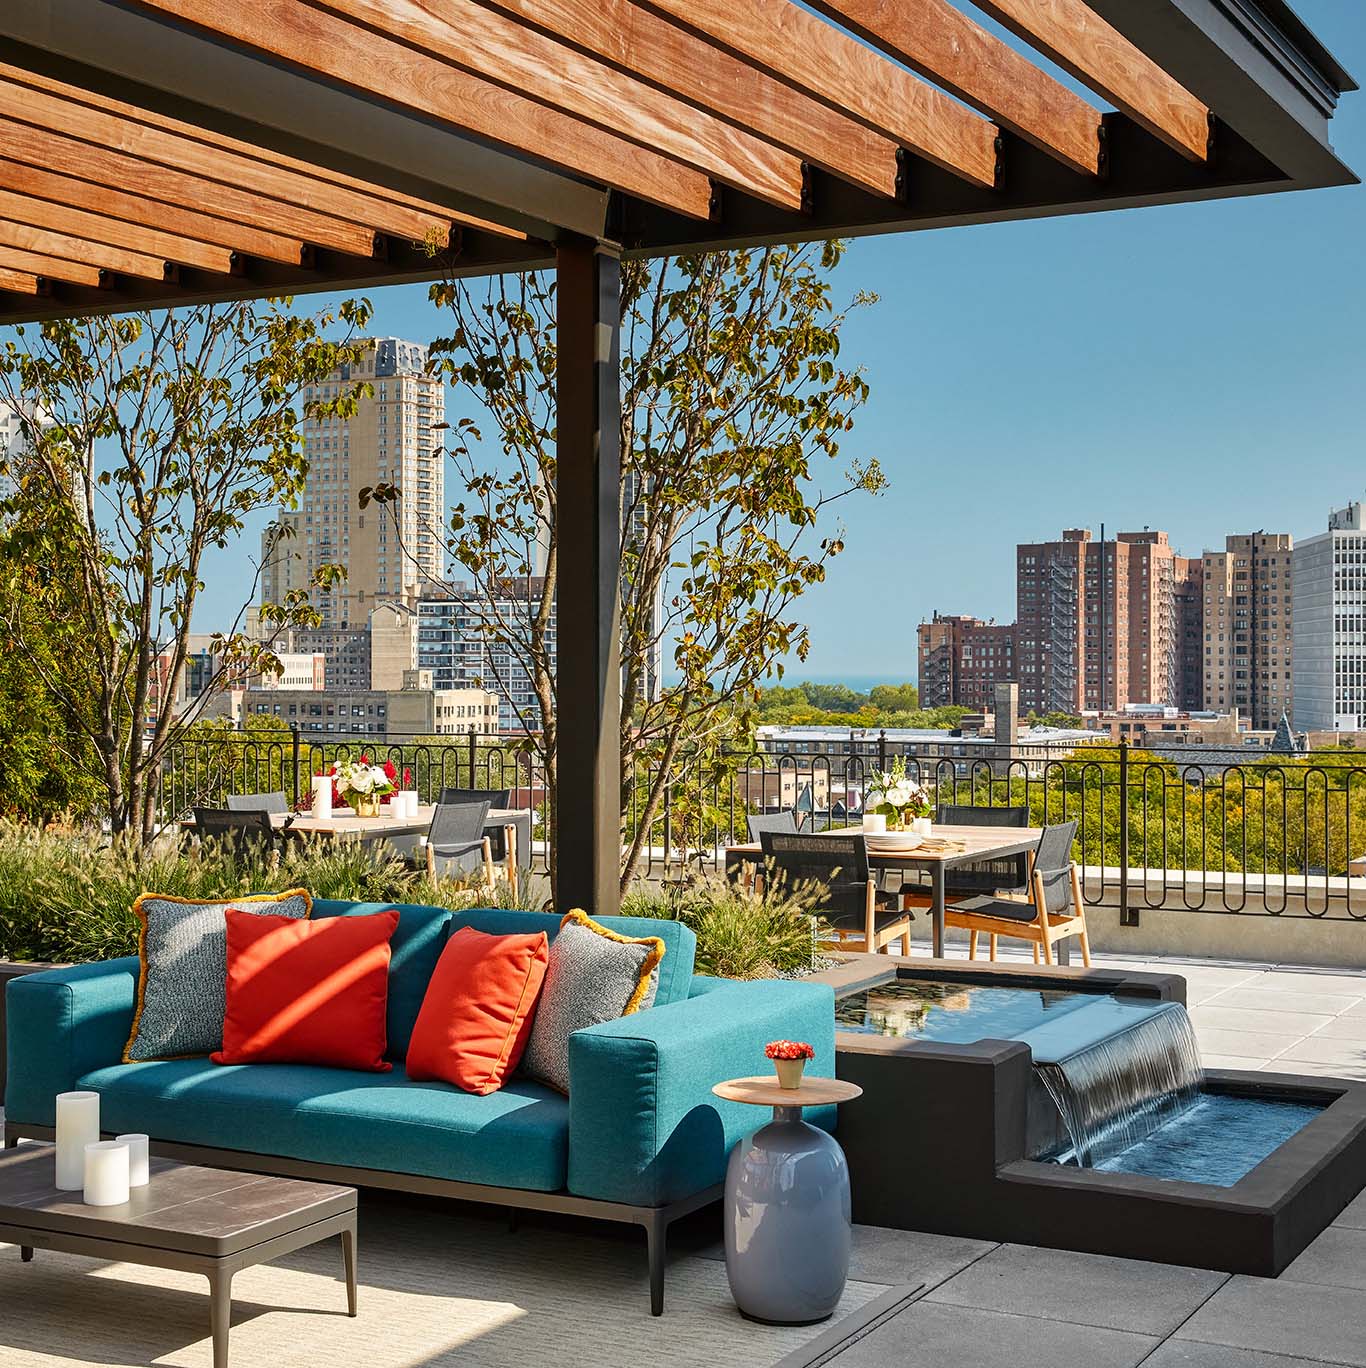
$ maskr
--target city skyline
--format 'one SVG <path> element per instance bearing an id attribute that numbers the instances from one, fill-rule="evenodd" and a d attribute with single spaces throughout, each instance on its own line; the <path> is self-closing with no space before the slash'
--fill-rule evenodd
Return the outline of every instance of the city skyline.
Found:
<path id="1" fill-rule="evenodd" d="M 850 456 L 878 456 L 892 484 L 885 497 L 845 504 L 847 550 L 798 606 L 814 637 L 807 663 L 789 662 L 789 677 L 856 675 L 904 680 L 915 674 L 916 624 L 936 608 L 1010 621 L 1015 613 L 1014 547 L 1072 526 L 1163 527 L 1183 555 L 1221 545 L 1225 534 L 1275 528 L 1302 537 L 1324 530 L 1328 514 L 1366 491 L 1366 412 L 1357 397 L 1366 369 L 1366 272 L 1350 270 L 1366 232 L 1366 200 L 1352 188 L 970 228 L 855 241 L 834 278 L 837 300 L 875 289 L 882 302 L 850 317 L 843 356 L 865 366 L 872 396 L 843 449 Z M 425 341 L 450 329 L 418 285 L 373 292 L 372 332 Z M 1343 0 L 1302 0 L 1301 14 L 1354 72 L 1366 71 L 1366 7 Z M 1366 164 L 1366 101 L 1345 101 L 1333 125 L 1334 146 L 1349 163 Z M 205 603 L 227 611 L 246 547 L 215 562 L 227 587 L 212 586 Z M 905 629 L 888 631 L 884 592 L 894 583 Z M 472 412 L 464 394 L 447 390 L 448 416 Z"/>

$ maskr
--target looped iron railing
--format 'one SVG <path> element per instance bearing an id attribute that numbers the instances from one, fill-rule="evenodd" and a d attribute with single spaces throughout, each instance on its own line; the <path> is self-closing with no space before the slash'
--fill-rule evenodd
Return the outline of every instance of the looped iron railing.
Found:
<path id="1" fill-rule="evenodd" d="M 936 803 L 1026 806 L 1031 825 L 1077 819 L 1075 857 L 1084 870 L 1083 891 L 1088 903 L 1115 902 L 1129 925 L 1153 908 L 1366 921 L 1366 763 L 1326 754 L 1299 758 L 1240 756 L 1220 764 L 1184 750 L 1131 752 L 1126 745 L 998 748 L 954 738 L 931 744 L 866 733 L 782 747 L 770 743 L 677 755 L 662 787 L 655 762 L 642 759 L 623 785 L 623 835 L 626 848 L 638 843 L 637 875 L 673 879 L 688 871 L 724 869 L 727 847 L 746 842 L 748 814 L 790 808 L 819 830 L 857 820 L 871 775 L 899 758 Z M 216 804 L 228 794 L 284 790 L 293 802 L 308 802 L 311 775 L 364 752 L 405 772 L 424 803 L 434 801 L 445 786 L 510 790 L 512 805 L 534 812 L 533 866 L 546 867 L 549 784 L 528 741 L 473 735 L 411 742 L 392 738 L 327 740 L 271 730 L 190 738 L 173 747 L 162 769 L 160 817 L 171 822 L 195 805 Z"/>

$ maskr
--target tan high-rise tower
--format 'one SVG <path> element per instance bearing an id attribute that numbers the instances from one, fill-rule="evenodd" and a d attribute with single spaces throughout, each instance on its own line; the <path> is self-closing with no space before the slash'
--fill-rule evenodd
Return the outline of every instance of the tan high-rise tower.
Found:
<path id="1" fill-rule="evenodd" d="M 1237 707 L 1254 729 L 1271 729 L 1292 705 L 1293 632 L 1292 609 L 1292 538 L 1290 534 L 1261 532 L 1227 537 L 1224 551 L 1206 551 L 1203 557 L 1204 603 L 1204 708 L 1225 712 Z"/>
<path id="2" fill-rule="evenodd" d="M 326 628 L 365 627 L 372 608 L 384 601 L 415 602 L 423 589 L 442 580 L 444 560 L 441 532 L 445 520 L 444 455 L 437 425 L 444 421 L 444 380 L 426 373 L 427 348 L 395 337 L 369 340 L 360 364 L 336 372 L 303 399 L 330 398 L 359 378 L 371 382 L 374 396 L 361 399 L 354 418 L 307 420 L 302 425 L 309 471 L 298 509 L 282 513 L 280 521 L 295 533 L 277 542 L 262 575 L 262 602 L 279 602 L 290 590 L 307 588 L 317 567 L 331 562 L 347 567 L 346 583 L 331 593 L 312 592 Z M 397 505 L 358 507 L 360 489 L 387 483 L 396 484 L 402 493 Z M 269 532 L 263 539 L 263 556 L 269 551 Z"/>

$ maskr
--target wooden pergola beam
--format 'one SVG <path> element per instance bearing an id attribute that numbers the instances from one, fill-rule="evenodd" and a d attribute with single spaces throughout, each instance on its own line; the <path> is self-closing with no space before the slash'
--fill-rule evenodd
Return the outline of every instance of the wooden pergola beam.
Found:
<path id="1" fill-rule="evenodd" d="M 436 235 L 444 247 L 450 228 L 450 219 L 410 210 L 382 199 L 334 183 L 157 127 L 154 123 L 114 113 L 15 79 L 10 71 L 0 68 L 0 116 L 45 128 L 57 129 L 69 137 L 136 156 L 140 161 L 196 175 L 202 179 L 257 192 L 331 218 L 422 241 Z"/>
<path id="2" fill-rule="evenodd" d="M 1103 166 L 1100 111 L 1073 93 L 1012 48 L 944 0 L 810 0 L 813 7 L 1025 139 L 1077 171 L 1097 175 Z M 698 0 L 709 6 L 721 0 Z"/>
<path id="3" fill-rule="evenodd" d="M 47 230 L 87 241 L 221 274 L 231 273 L 233 253 L 230 249 L 188 239 L 151 226 L 140 226 L 63 204 L 33 198 L 0 188 L 0 221 L 8 219 L 12 224 Z M 4 181 L 5 164 L 0 162 L 0 187 Z"/>
<path id="4" fill-rule="evenodd" d="M 1210 110 L 1081 0 L 974 0 L 978 7 L 1192 161 L 1206 161 L 1209 152 Z"/>
<path id="5" fill-rule="evenodd" d="M 478 0 L 561 41 L 577 45 L 618 70 L 634 76 L 857 185 L 888 196 L 897 194 L 897 144 L 893 139 L 775 79 L 763 71 L 630 0 Z M 956 169 L 968 179 L 978 179 L 991 159 L 989 146 L 984 159 L 967 159 L 968 165 Z M 441 0 L 416 0 L 426 9 L 438 8 Z"/>
<path id="6" fill-rule="evenodd" d="M 99 286 L 105 283 L 103 279 L 104 274 L 100 268 L 64 260 L 60 258 L 10 247 L 0 246 L 0 269 L 11 269 L 52 280 L 63 281 L 86 286 Z"/>
<path id="7" fill-rule="evenodd" d="M 227 6 L 212 0 L 136 0 L 141 7 L 186 22 L 330 80 L 529 155 L 549 165 L 613 187 L 689 217 L 706 220 L 712 211 L 712 188 L 709 176 L 478 77 L 300 0 L 238 0 Z"/>
<path id="8" fill-rule="evenodd" d="M 151 198 L 285 236 L 353 255 L 368 256 L 374 252 L 374 231 L 274 198 L 160 165 L 155 165 L 133 155 L 0 117 L 0 150 L 8 159 L 82 179 L 103 187 L 138 186 Z"/>
<path id="9" fill-rule="evenodd" d="M 473 0 L 443 0 L 438 8 L 412 0 L 314 0 L 319 6 L 433 55 L 473 75 L 671 157 L 730 186 L 782 207 L 802 207 L 802 159 L 675 98 Z"/>
<path id="10" fill-rule="evenodd" d="M 0 289 L 8 292 L 36 296 L 41 292 L 42 287 L 41 278 L 33 274 L 0 266 Z"/>
<path id="11" fill-rule="evenodd" d="M 167 263 L 164 259 L 63 233 L 12 222 L 0 217 L 0 248 L 14 248 L 33 253 L 50 255 L 70 262 L 84 264 L 134 277 L 160 281 L 167 278 Z"/>
<path id="12" fill-rule="evenodd" d="M 743 5 L 727 0 L 644 0 L 648 7 L 770 77 L 820 101 L 948 171 L 980 186 L 993 187 L 997 176 L 996 128 L 944 94 L 789 0 L 750 0 Z"/>
<path id="13" fill-rule="evenodd" d="M 152 231 L 147 243 L 173 235 L 170 241 L 186 243 L 185 251 L 206 250 L 212 255 L 196 261 L 171 252 L 162 253 L 170 259 L 214 270 L 221 251 L 236 252 L 297 267 L 303 259 L 303 241 L 264 230 L 252 223 L 236 222 L 32 165 L 4 159 L 6 147 L 0 146 L 0 185 L 11 200 L 21 199 L 26 207 L 12 215 L 20 222 L 35 221 L 32 216 L 48 210 L 78 214 L 110 225 L 107 231 L 116 234 L 121 224 L 140 232 Z"/>
<path id="14" fill-rule="evenodd" d="M 242 158 L 299 174 L 307 178 L 359 193 L 368 200 L 394 205 L 421 216 L 405 225 L 386 219 L 380 226 L 388 231 L 410 233 L 421 227 L 423 236 L 432 227 L 452 222 L 524 240 L 524 233 L 468 215 L 449 207 L 335 171 L 321 176 L 316 165 L 234 138 L 96 92 L 88 91 L 35 72 L 0 62 L 0 79 L 71 102 L 231 154 L 235 159 Z"/>

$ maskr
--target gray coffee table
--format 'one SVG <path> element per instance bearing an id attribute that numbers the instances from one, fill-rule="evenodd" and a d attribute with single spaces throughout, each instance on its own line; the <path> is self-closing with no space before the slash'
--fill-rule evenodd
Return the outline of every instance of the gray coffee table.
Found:
<path id="1" fill-rule="evenodd" d="M 127 1205 L 101 1208 L 83 1205 L 79 1194 L 54 1188 L 54 1151 L 52 1145 L 28 1145 L 0 1153 L 0 1242 L 17 1244 L 26 1263 L 39 1248 L 103 1259 L 203 1274 L 209 1281 L 214 1368 L 227 1368 L 232 1279 L 235 1273 L 335 1235 L 341 1236 L 349 1315 L 356 1316 L 357 1195 L 355 1189 L 327 1184 L 191 1166 L 153 1159 L 150 1185 L 134 1189 Z"/>

